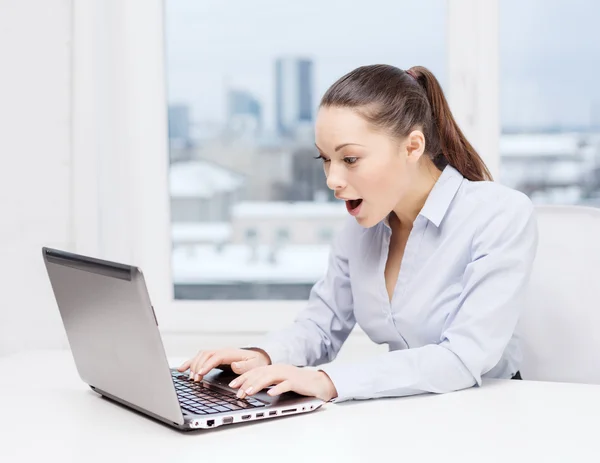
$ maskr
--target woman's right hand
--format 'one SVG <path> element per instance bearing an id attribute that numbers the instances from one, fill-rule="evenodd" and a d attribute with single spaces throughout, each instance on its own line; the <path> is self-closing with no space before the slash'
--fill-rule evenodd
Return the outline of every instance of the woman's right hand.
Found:
<path id="1" fill-rule="evenodd" d="M 215 350 L 201 351 L 194 357 L 188 360 L 176 369 L 180 372 L 184 372 L 189 369 L 190 371 L 190 379 L 197 381 L 202 380 L 203 376 L 219 365 L 230 365 L 233 372 L 237 374 L 242 374 L 257 367 L 263 366 L 271 364 L 271 360 L 265 351 L 258 349 L 249 349 L 225 348 Z"/>

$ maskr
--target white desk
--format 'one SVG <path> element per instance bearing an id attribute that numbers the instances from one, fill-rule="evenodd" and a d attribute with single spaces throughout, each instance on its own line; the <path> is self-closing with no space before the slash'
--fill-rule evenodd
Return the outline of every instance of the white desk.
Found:
<path id="1" fill-rule="evenodd" d="M 319 411 L 307 414 L 189 433 L 182 433 L 102 399 L 79 380 L 69 352 L 36 352 L 0 357 L 0 462 L 105 462 L 118 463 L 127 461 L 162 462 L 200 462 L 215 458 L 220 462 L 286 462 L 291 461 L 332 462 L 366 462 L 385 461 L 412 462 L 433 461 L 437 463 L 454 462 L 530 461 L 535 462 L 600 462 L 600 386 L 514 381 L 491 381 L 481 387 L 444 395 L 427 395 L 403 398 L 331 404 Z"/>

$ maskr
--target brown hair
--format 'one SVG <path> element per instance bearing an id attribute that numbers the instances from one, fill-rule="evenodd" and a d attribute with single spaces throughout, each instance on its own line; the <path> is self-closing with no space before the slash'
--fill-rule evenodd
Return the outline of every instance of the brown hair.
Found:
<path id="1" fill-rule="evenodd" d="M 440 84 L 432 73 L 424 67 L 416 66 L 406 71 L 387 65 L 371 65 L 360 67 L 343 76 L 330 87 L 321 99 L 320 107 L 344 107 L 353 108 L 370 123 L 376 127 L 384 130 L 399 138 L 403 138 L 416 128 L 420 128 L 424 134 L 426 145 L 425 151 L 430 155 L 433 162 L 441 171 L 448 164 L 455 168 L 466 178 L 472 181 L 492 180 L 491 174 L 483 161 L 461 131 L 452 115 Z"/>

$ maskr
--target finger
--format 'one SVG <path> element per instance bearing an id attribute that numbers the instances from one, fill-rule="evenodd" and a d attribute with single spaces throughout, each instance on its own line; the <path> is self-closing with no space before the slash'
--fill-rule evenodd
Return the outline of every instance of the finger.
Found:
<path id="1" fill-rule="evenodd" d="M 246 353 L 237 349 L 221 349 L 223 350 L 216 351 L 214 356 L 211 357 L 205 361 L 204 365 L 202 365 L 197 373 L 201 375 L 204 375 L 214 368 L 215 368 L 222 364 L 226 365 L 230 365 L 235 362 L 240 361 L 246 361 L 246 356 L 245 358 Z"/>
<path id="2" fill-rule="evenodd" d="M 245 382 L 248 377 L 248 372 L 241 375 L 234 379 L 229 383 L 229 387 L 234 388 L 238 388 Z"/>
<path id="3" fill-rule="evenodd" d="M 253 380 L 248 382 L 248 386 L 245 390 L 245 394 L 249 396 L 253 395 L 261 391 L 267 387 L 287 380 L 287 378 L 283 378 L 279 376 L 271 374 L 266 374 L 260 376 Z"/>
<path id="4" fill-rule="evenodd" d="M 234 380 L 234 383 L 238 389 L 239 389 L 237 393 L 237 397 L 242 399 L 246 397 L 247 391 L 251 391 L 252 385 L 255 381 L 252 376 L 247 376 L 249 377 L 241 378 L 243 377 L 237 378 L 241 381 Z"/>
<path id="5" fill-rule="evenodd" d="M 209 355 L 205 356 L 199 360 L 196 369 L 195 373 L 200 379 L 213 368 L 211 365 L 220 363 L 220 355 L 216 352 L 214 352 Z"/>
<path id="6" fill-rule="evenodd" d="M 274 396 L 279 395 L 292 390 L 292 382 L 288 380 L 286 380 L 271 388 L 268 392 L 269 396 Z"/>
<path id="7" fill-rule="evenodd" d="M 244 382 L 240 387 L 240 391 L 238 391 L 238 398 L 241 392 L 242 397 L 254 395 L 268 386 L 279 383 L 288 379 L 286 378 L 278 368 L 266 368 L 262 368 L 253 370 L 252 371 Z"/>
<path id="8" fill-rule="evenodd" d="M 180 372 L 185 372 L 191 365 L 193 358 L 187 360 L 181 365 L 176 369 Z"/>
<path id="9" fill-rule="evenodd" d="M 238 361 L 231 364 L 232 371 L 237 374 L 242 374 L 247 372 L 261 365 L 256 357 L 251 359 Z"/>
<path id="10" fill-rule="evenodd" d="M 214 355 L 214 351 L 208 351 L 204 352 L 199 352 L 192 364 L 190 368 L 191 374 L 189 379 L 199 380 L 199 371 L 205 363 L 207 359 Z"/>
<path id="11" fill-rule="evenodd" d="M 234 357 L 230 354 L 218 351 L 213 355 L 205 359 L 203 363 L 199 365 L 198 369 L 197 374 L 201 375 L 205 375 L 213 369 L 217 367 L 222 364 L 230 364 L 233 360 L 237 360 L 239 357 Z"/>
<path id="12" fill-rule="evenodd" d="M 203 351 L 199 351 L 196 355 L 191 363 L 190 370 L 191 376 L 190 374 L 190 379 L 193 379 L 193 376 L 197 373 L 199 366 L 203 360 L 203 358 L 207 356 L 209 352 Z"/>
<path id="13" fill-rule="evenodd" d="M 241 376 L 232 382 L 235 386 L 239 388 L 237 395 L 238 398 L 244 398 L 248 395 L 251 395 L 255 389 L 254 385 L 258 383 L 260 376 L 266 374 L 263 372 L 261 372 L 255 369 Z"/>

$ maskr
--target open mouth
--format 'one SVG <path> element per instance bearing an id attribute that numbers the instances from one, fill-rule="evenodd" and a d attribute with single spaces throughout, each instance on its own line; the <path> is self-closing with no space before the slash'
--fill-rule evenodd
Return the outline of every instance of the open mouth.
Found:
<path id="1" fill-rule="evenodd" d="M 355 209 L 361 204 L 363 200 L 361 199 L 355 199 L 353 200 L 349 200 L 348 202 L 350 206 L 350 209 Z"/>
<path id="2" fill-rule="evenodd" d="M 347 200 L 346 202 L 346 206 L 349 213 L 354 216 L 357 216 L 361 208 L 361 205 L 363 200 L 361 199 L 356 199 L 354 200 Z"/>

